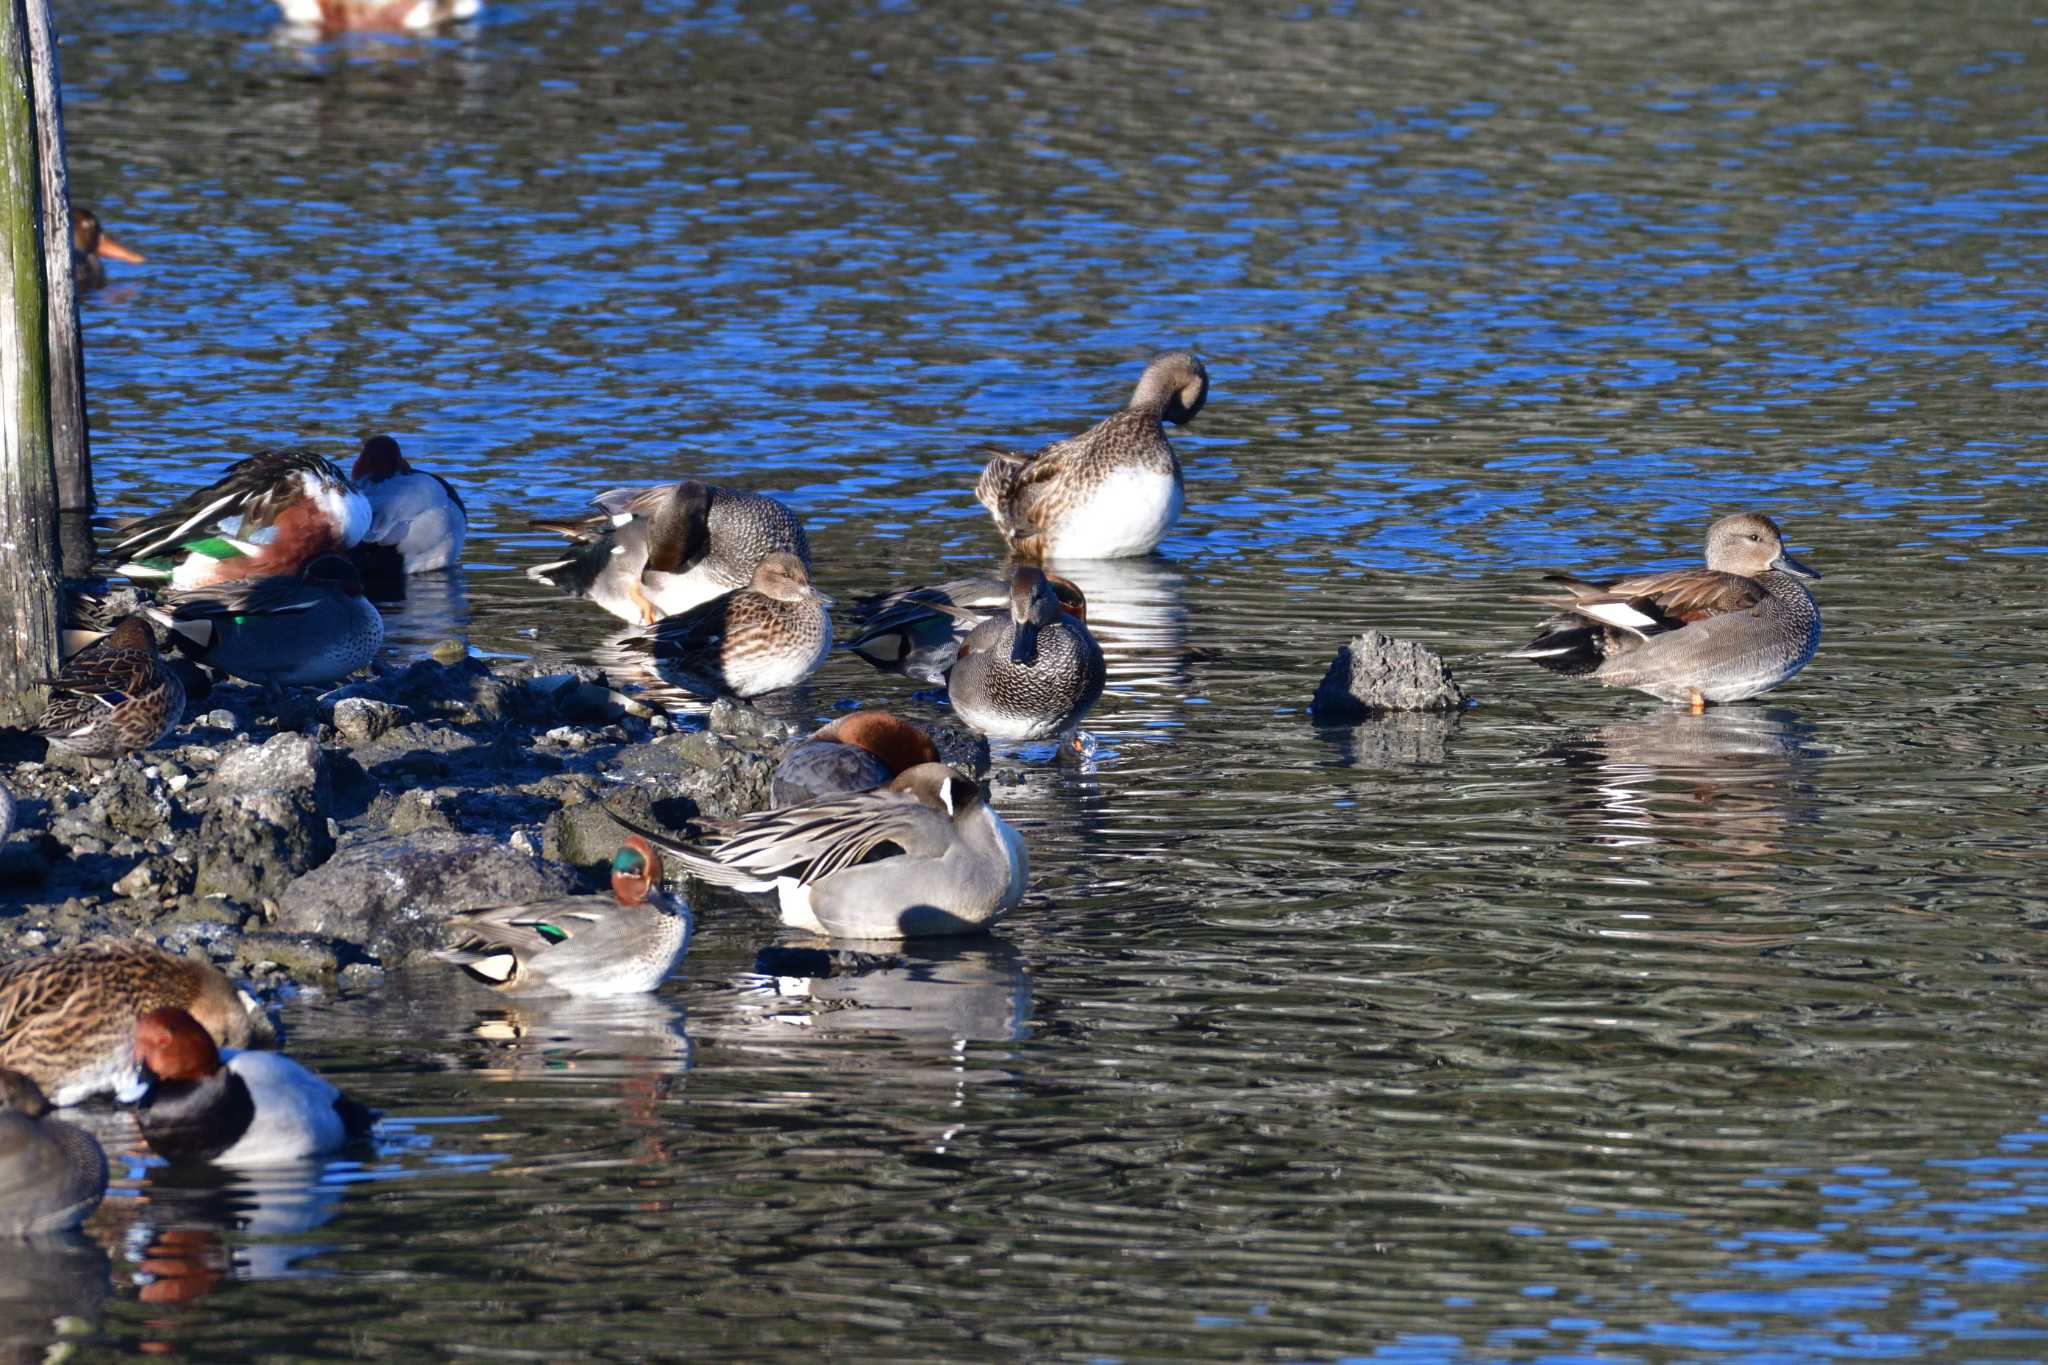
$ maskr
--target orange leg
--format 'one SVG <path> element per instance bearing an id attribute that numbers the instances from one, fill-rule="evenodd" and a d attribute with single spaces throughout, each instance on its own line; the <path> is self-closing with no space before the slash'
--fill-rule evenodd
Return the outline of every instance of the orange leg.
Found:
<path id="1" fill-rule="evenodd" d="M 643 625 L 652 626 L 659 618 L 659 613 L 642 591 L 639 582 L 636 580 L 628 585 L 628 593 L 633 602 L 638 606 L 643 618 Z"/>
<path id="2" fill-rule="evenodd" d="M 1690 709 L 1693 714 L 1703 714 L 1708 704 L 1702 693 L 1696 688 L 1690 690 Z"/>

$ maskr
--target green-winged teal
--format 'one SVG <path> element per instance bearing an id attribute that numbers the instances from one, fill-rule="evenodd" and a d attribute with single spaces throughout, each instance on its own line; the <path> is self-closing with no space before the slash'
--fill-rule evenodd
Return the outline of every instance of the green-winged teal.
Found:
<path id="1" fill-rule="evenodd" d="M 325 685 L 367 666 L 383 643 L 383 621 L 377 607 L 365 597 L 360 573 L 346 557 L 327 553 L 310 560 L 297 575 L 230 580 L 210 587 L 161 593 L 150 613 L 177 636 L 180 647 L 203 663 L 238 678 L 270 687 Z"/>
<path id="2" fill-rule="evenodd" d="M 1084 621 L 1066 613 L 1046 575 L 1035 567 L 1023 566 L 1013 574 L 1008 611 L 981 624 L 970 633 L 948 678 L 948 700 L 963 720 L 994 740 L 1027 741 L 1061 736 L 1073 730 L 1102 695 L 1106 679 L 1103 654 Z"/>
<path id="3" fill-rule="evenodd" d="M 138 615 L 121 618 L 108 635 L 90 643 L 66 660 L 52 684 L 49 700 L 35 729 L 52 743 L 92 760 L 113 759 L 148 748 L 182 722 L 187 697 L 183 683 L 160 657 L 149 622 Z"/>
<path id="4" fill-rule="evenodd" d="M 1707 567 L 1644 576 L 1598 586 L 1554 574 L 1563 593 L 1527 599 L 1560 609 L 1528 646 L 1512 653 L 1561 674 L 1593 676 L 1605 685 L 1631 688 L 1699 710 L 1709 703 L 1740 701 L 1764 693 L 1796 675 L 1814 657 L 1821 635 L 1820 611 L 1801 580 L 1820 577 L 1787 554 L 1778 525 L 1760 513 L 1737 513 L 1714 522 L 1706 541 Z"/>
<path id="5" fill-rule="evenodd" d="M 995 451 L 979 478 L 975 494 L 995 518 L 999 530 L 1020 557 L 1035 561 L 1060 558 L 1109 559 L 1143 555 L 1155 548 L 1178 518 L 1184 501 L 1182 468 L 1161 424 L 1191 422 L 1206 402 L 1209 380 L 1202 361 L 1189 351 L 1170 351 L 1154 357 L 1147 365 L 1127 407 L 1083 433 L 1030 454 Z"/>

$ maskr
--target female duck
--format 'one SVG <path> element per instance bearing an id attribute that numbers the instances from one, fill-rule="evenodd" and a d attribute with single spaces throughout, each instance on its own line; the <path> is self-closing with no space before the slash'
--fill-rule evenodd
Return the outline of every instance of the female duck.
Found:
<path id="1" fill-rule="evenodd" d="M 221 1052 L 208 1032 L 183 1010 L 168 1008 L 146 1013 L 135 1025 L 135 1051 L 148 1087 L 137 1108 L 137 1122 L 151 1150 L 171 1161 L 211 1161 L 226 1165 L 261 1165 L 297 1161 L 325 1154 L 369 1135 L 376 1115 L 293 1060 L 273 1052 Z"/>
<path id="2" fill-rule="evenodd" d="M 752 815 L 713 826 L 722 837 L 706 848 L 676 842 L 648 829 L 635 830 L 675 855 L 684 868 L 704 881 L 745 891 L 777 893 L 783 923 L 840 938 L 891 939 L 981 932 L 1020 901 L 1029 869 L 1025 849 L 1015 830 L 989 807 L 977 783 L 944 764 L 929 763 L 911 769 L 878 789 Z"/>
<path id="3" fill-rule="evenodd" d="M 381 613 L 365 596 L 360 573 L 349 560 L 335 553 L 311 559 L 296 575 L 232 580 L 208 588 L 161 592 L 150 614 L 180 638 L 180 647 L 214 669 L 269 687 L 330 684 L 369 664 L 382 644 L 384 629 Z"/>
<path id="4" fill-rule="evenodd" d="M 1170 351 L 1150 360 L 1127 407 L 1086 432 L 1027 455 L 996 451 L 977 482 L 976 496 L 990 511 L 1002 535 L 1021 558 L 1034 561 L 1056 558 L 1109 559 L 1144 555 L 1155 548 L 1180 515 L 1184 500 L 1182 468 L 1161 423 L 1187 424 L 1206 402 L 1209 380 L 1201 360 L 1188 351 Z"/>
<path id="5" fill-rule="evenodd" d="M 557 531 L 580 543 L 572 557 L 528 569 L 529 576 L 592 601 L 630 624 L 649 625 L 749 585 L 759 564 L 771 553 L 793 554 L 809 570 L 810 552 L 801 523 L 789 508 L 769 497 L 684 480 L 676 484 L 603 493 L 594 502 L 600 511 L 591 517 L 532 521 L 535 528 Z"/>
<path id="6" fill-rule="evenodd" d="M 1063 735 L 1074 730 L 1100 697 L 1106 684 L 1103 654 L 1084 622 L 1064 613 L 1045 573 L 1028 565 L 1017 570 L 1011 584 L 1009 612 L 979 625 L 969 636 L 948 678 L 948 698 L 962 719 L 994 740 L 1031 741 Z"/>
<path id="7" fill-rule="evenodd" d="M 50 1103 L 32 1079 L 14 1070 L 0 1069 L 0 1237 L 34 1237 L 75 1227 L 100 1203 L 108 1184 L 108 1165 L 99 1141 L 81 1128 L 50 1117 Z"/>
<path id="8" fill-rule="evenodd" d="M 134 1051 L 137 1016 L 159 1007 L 176 1006 L 198 1020 L 210 1036 L 225 1047 L 268 1046 L 275 1033 L 260 1004 L 210 964 L 137 942 L 99 939 L 59 953 L 23 959 L 0 968 L 0 1065 L 27 1075 L 61 1108 L 104 1092 L 130 1102 L 142 1092 Z"/>
<path id="9" fill-rule="evenodd" d="M 176 588 L 200 587 L 240 578 L 294 573 L 318 554 L 345 551 L 361 541 L 373 522 L 371 506 L 332 462 L 307 450 L 263 451 L 234 464 L 221 478 L 159 512 L 126 523 L 107 553 L 127 576 L 143 580 L 167 580 Z"/>
<path id="10" fill-rule="evenodd" d="M 1822 629 L 1817 604 L 1800 580 L 1820 577 L 1786 552 L 1778 525 L 1760 513 L 1739 513 L 1719 519 L 1708 531 L 1705 567 L 1627 579 L 1602 587 L 1553 574 L 1564 594 L 1526 599 L 1563 610 L 1545 623 L 1537 639 L 1509 657 L 1529 658 L 1556 673 L 1591 676 L 1608 686 L 1631 688 L 1702 711 L 1708 703 L 1740 701 L 1764 693 L 1796 675 L 1816 653 Z"/>
<path id="11" fill-rule="evenodd" d="M 68 659 L 51 685 L 50 698 L 35 729 L 52 743 L 89 759 L 115 759 L 150 747 L 183 722 L 186 699 L 184 685 L 158 654 L 154 632 L 145 618 L 130 616 L 122 618 L 108 635 L 89 644 Z"/>
<path id="12" fill-rule="evenodd" d="M 645 993 L 657 988 L 686 953 L 694 924 L 688 903 L 661 890 L 662 861 L 643 837 L 630 836 L 612 861 L 612 895 L 571 897 L 544 903 L 474 910 L 454 918 L 455 945 L 434 954 L 486 985 L 509 992 L 551 991 L 589 998 Z"/>
<path id="13" fill-rule="evenodd" d="M 782 758 L 773 775 L 771 791 L 773 806 L 780 807 L 864 791 L 883 785 L 913 767 L 941 761 L 932 740 L 923 730 L 885 710 L 861 710 L 834 721 L 793 746 Z"/>
<path id="14" fill-rule="evenodd" d="M 676 615 L 659 620 L 646 633 L 623 640 L 622 647 L 652 655 L 656 671 L 671 684 L 693 693 L 749 698 L 800 684 L 820 666 L 831 649 L 830 599 L 816 590 L 801 559 L 787 552 L 774 552 L 761 559 L 748 586 Z"/>

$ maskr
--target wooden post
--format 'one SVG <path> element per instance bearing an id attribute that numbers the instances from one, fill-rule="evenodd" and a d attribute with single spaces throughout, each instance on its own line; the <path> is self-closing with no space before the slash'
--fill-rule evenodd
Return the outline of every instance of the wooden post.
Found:
<path id="1" fill-rule="evenodd" d="M 90 519 L 95 507 L 85 403 L 85 375 L 72 248 L 71 215 L 59 65 L 49 0 L 25 0 L 26 38 L 33 83 L 36 137 L 40 182 L 49 342 L 50 417 L 59 502 L 61 563 L 66 576 L 81 578 L 91 575 L 94 557 Z"/>
<path id="2" fill-rule="evenodd" d="M 0 629 L 7 633 L 0 655 L 0 725 L 33 724 L 45 699 L 39 680 L 54 676 L 59 660 L 59 580 L 56 535 L 57 488 L 51 441 L 44 255 L 39 222 L 40 181 L 37 165 L 34 101 L 23 0 L 0 0 Z"/>

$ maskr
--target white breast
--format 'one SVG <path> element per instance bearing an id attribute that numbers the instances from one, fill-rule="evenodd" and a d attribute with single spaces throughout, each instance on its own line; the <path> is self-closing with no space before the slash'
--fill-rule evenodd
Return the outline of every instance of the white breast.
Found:
<path id="1" fill-rule="evenodd" d="M 1171 474 L 1141 469 L 1118 469 L 1102 482 L 1087 499 L 1047 531 L 1044 551 L 1050 556 L 1087 559 L 1113 559 L 1142 555 L 1154 549 L 1179 517 L 1184 501 L 1181 485 Z"/>

